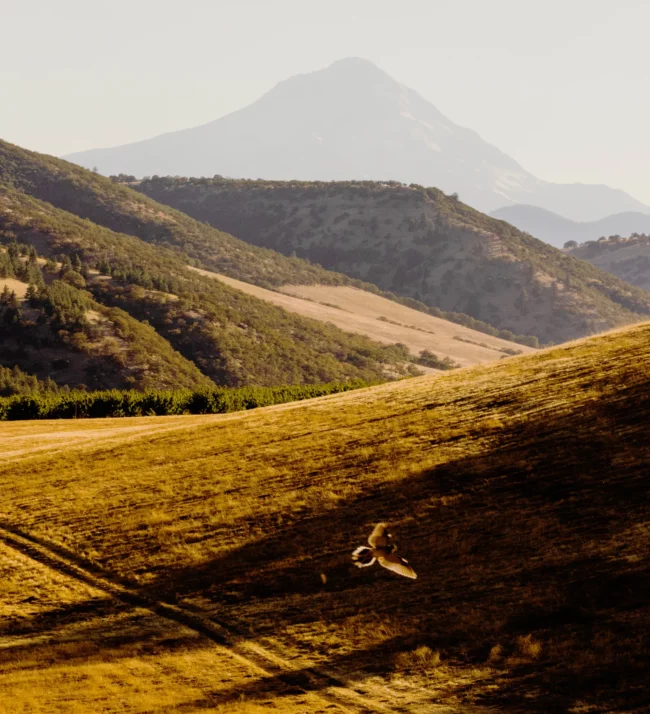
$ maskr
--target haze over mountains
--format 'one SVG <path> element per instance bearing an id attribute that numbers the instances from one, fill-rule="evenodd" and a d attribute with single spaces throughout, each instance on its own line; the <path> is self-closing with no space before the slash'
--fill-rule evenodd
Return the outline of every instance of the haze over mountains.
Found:
<path id="1" fill-rule="evenodd" d="M 530 205 L 517 205 L 502 207 L 490 214 L 500 220 L 504 220 L 536 237 L 557 247 L 562 247 L 566 241 L 574 240 L 579 243 L 584 241 L 595 240 L 603 236 L 607 237 L 617 235 L 627 237 L 634 233 L 650 233 L 650 215 L 638 212 L 626 212 L 608 216 L 599 220 L 580 222 L 567 219 L 557 214 L 539 207 Z"/>
<path id="2" fill-rule="evenodd" d="M 556 184 L 538 179 L 497 148 L 482 140 L 476 132 L 455 124 L 418 93 L 400 83 L 368 61 L 349 57 L 319 71 L 295 76 L 281 83 L 249 106 L 207 124 L 118 147 L 91 150 L 68 155 L 67 159 L 105 174 L 219 176 L 289 180 L 394 180 L 437 187 L 448 193 L 456 192 L 464 202 L 484 212 L 519 203 L 539 206 L 576 221 L 593 221 L 614 213 L 629 211 L 650 212 L 650 208 L 626 193 L 604 185 Z"/>

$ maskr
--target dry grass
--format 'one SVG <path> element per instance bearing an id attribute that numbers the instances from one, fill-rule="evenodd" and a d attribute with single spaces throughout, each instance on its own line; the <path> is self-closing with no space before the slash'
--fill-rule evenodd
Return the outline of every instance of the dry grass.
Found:
<path id="1" fill-rule="evenodd" d="M 0 425 L 0 521 L 59 545 L 132 584 L 143 593 L 234 626 L 249 641 L 284 655 L 300 672 L 319 666 L 360 693 L 371 711 L 484 712 L 648 711 L 650 696 L 649 604 L 650 498 L 648 422 L 650 415 L 650 327 L 644 325 L 503 362 L 305 402 L 230 415 L 71 422 L 8 423 Z M 0 644 L 12 668 L 0 668 L 0 689 L 17 698 L 57 696 L 86 711 L 176 711 L 168 698 L 178 690 L 185 712 L 226 705 L 263 706 L 271 700 L 278 711 L 317 711 L 315 700 L 302 704 L 274 688 L 275 679 L 244 676 L 212 642 L 199 645 L 196 632 L 181 656 L 166 629 L 180 626 L 124 607 L 128 646 L 111 640 L 111 615 L 78 615 L 75 627 L 88 628 L 82 653 L 62 664 L 65 628 L 27 609 L 21 632 L 35 627 L 49 644 L 20 665 L 13 626 L 3 629 Z M 403 554 L 417 568 L 418 581 L 407 581 L 376 567 L 360 570 L 351 565 L 348 552 L 363 541 L 373 521 L 390 520 Z M 17 581 L 18 589 L 0 607 L 14 619 L 36 585 Z M 80 692 L 70 685 L 71 661 L 80 674 L 92 667 L 92 685 Z M 72 597 L 64 582 L 52 584 L 50 607 Z M 135 658 L 133 681 L 126 663 Z"/>
<path id="2" fill-rule="evenodd" d="M 0 277 L 0 293 L 6 286 L 10 291 L 14 291 L 17 297 L 20 299 L 24 298 L 26 291 L 28 287 L 27 283 L 11 278 L 6 278 Z"/>
<path id="3" fill-rule="evenodd" d="M 247 293 L 301 315 L 325 322 L 329 322 L 347 331 L 362 334 L 384 344 L 403 343 L 415 355 L 426 349 L 443 358 L 448 356 L 463 367 L 500 359 L 503 355 L 502 349 L 516 349 L 524 353 L 535 352 L 532 348 L 503 340 L 424 313 L 362 290 L 346 286 L 308 285 L 287 285 L 281 288 L 281 292 L 272 291 L 219 274 L 196 268 L 190 268 L 197 272 L 220 280 Z"/>
<path id="4" fill-rule="evenodd" d="M 292 692 L 253 665 L 234 658 L 223 648 L 192 630 L 138 607 L 132 607 L 91 586 L 76 581 L 0 544 L 0 601 L 2 605 L 2 624 L 0 628 L 0 713 L 5 714 L 49 714 L 56 712 L 83 714 L 90 712 L 179 712 L 209 711 L 236 714 L 255 714 L 269 709 L 261 703 L 241 696 L 236 689 L 261 678 L 266 684 L 266 702 L 279 697 L 284 711 L 297 714 L 306 711 L 325 711 L 327 704 L 312 695 Z"/>

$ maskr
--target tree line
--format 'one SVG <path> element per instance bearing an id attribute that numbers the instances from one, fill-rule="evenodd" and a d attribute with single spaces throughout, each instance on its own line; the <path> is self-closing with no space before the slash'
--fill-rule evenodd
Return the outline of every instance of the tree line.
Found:
<path id="1" fill-rule="evenodd" d="M 194 414 L 215 414 L 246 410 L 339 393 L 371 386 L 378 383 L 358 379 L 317 385 L 298 385 L 275 387 L 247 387 L 194 390 L 149 390 L 142 392 L 134 390 L 110 390 L 90 392 L 80 391 L 41 391 L 0 398 L 0 420 L 17 420 L 128 417 Z"/>

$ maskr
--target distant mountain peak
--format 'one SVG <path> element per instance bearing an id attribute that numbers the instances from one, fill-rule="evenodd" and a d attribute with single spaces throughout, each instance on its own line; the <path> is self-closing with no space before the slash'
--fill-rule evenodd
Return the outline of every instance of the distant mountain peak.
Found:
<path id="1" fill-rule="evenodd" d="M 464 202 L 485 212 L 509 205 L 528 202 L 575 220 L 595 220 L 609 214 L 626 211 L 649 212 L 649 208 L 625 193 L 603 186 L 551 184 L 536 178 L 508 156 L 480 138 L 477 133 L 454 123 L 421 95 L 397 81 L 371 61 L 358 57 L 345 57 L 320 70 L 284 79 L 251 105 L 202 126 L 174 132 L 129 145 L 72 154 L 66 158 L 89 168 L 96 166 L 102 174 L 210 176 L 218 174 L 235 178 L 322 180 L 393 180 L 436 187 L 448 193 L 458 193 Z"/>
<path id="2" fill-rule="evenodd" d="M 377 74 L 388 75 L 370 60 L 356 56 L 349 56 L 351 57 L 342 58 L 333 62 L 324 70 L 318 70 L 321 71 L 340 71 L 338 70 L 348 71 L 371 72 Z"/>

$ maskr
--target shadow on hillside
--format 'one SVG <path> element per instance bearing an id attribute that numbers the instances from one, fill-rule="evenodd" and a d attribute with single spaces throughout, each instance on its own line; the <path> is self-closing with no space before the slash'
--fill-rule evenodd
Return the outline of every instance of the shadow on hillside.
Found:
<path id="1" fill-rule="evenodd" d="M 209 609 L 217 621 L 253 623 L 239 633 L 270 636 L 301 623 L 317 622 L 356 649 L 345 658 L 332 655 L 323 644 L 327 667 L 345 677 L 348 669 L 360 669 L 369 653 L 358 630 L 350 629 L 349 622 L 368 627 L 368 637 L 384 620 L 405 635 L 386 639 L 371 649 L 382 672 L 391 672 L 393 655 L 424 645 L 441 652 L 444 660 L 459 668 L 485 666 L 488 659 L 498 674 L 498 689 L 474 693 L 487 705 L 514 711 L 564 711 L 577 700 L 630 707 L 650 699 L 650 649 L 647 644 L 650 588 L 647 523 L 650 487 L 644 466 L 650 459 L 646 428 L 650 407 L 650 393 L 645 385 L 633 385 L 619 398 L 591 402 L 578 413 L 547 413 L 499 433 L 491 450 L 473 458 L 462 459 L 400 482 L 386 485 L 323 514 L 314 514 L 198 568 L 180 569 L 161 578 L 147 594 L 171 600 L 199 595 L 211 601 Z M 376 566 L 363 571 L 352 567 L 348 556 L 355 545 L 363 543 L 371 524 L 384 519 L 402 524 L 396 534 L 404 553 L 419 573 L 418 581 L 406 581 Z M 496 646 L 502 654 L 489 656 Z"/>
<path id="2" fill-rule="evenodd" d="M 203 699 L 195 700 L 182 704 L 156 709 L 157 714 L 172 712 L 193 711 L 194 709 L 209 708 L 247 699 L 252 700 L 268 700 L 270 692 L 276 696 L 290 696 L 307 692 L 325 693 L 330 686 L 341 686 L 341 683 L 314 674 L 313 668 L 295 669 L 290 673 L 260 677 L 252 680 L 243 686 L 239 685 L 229 690 L 224 690 Z M 390 641 L 349 654 L 332 654 L 327 665 L 337 671 L 348 672 L 351 680 L 344 683 L 360 695 L 359 703 L 363 705 L 363 684 L 366 679 L 381 673 L 382 667 L 378 666 L 387 649 L 397 650 L 401 643 L 401 637 Z M 462 695 L 466 687 L 450 685 L 445 695 Z M 276 700 L 273 708 L 281 708 L 281 703 Z M 364 666 L 360 670 L 359 666 L 360 661 Z"/>
<path id="3" fill-rule="evenodd" d="M 68 626 L 94 618 L 117 614 L 124 612 L 130 609 L 128 605 L 114 600 L 107 596 L 106 600 L 95 598 L 78 602 L 61 605 L 38 613 L 31 616 L 12 619 L 4 618 L 0 623 L 0 637 L 37 636 L 52 632 L 58 628 Z"/>
<path id="4" fill-rule="evenodd" d="M 370 675 L 395 673 L 437 678 L 437 671 L 422 670 L 411 656 L 420 646 L 439 651 L 449 684 L 437 687 L 438 695 L 509 712 L 566 712 L 580 701 L 598 705 L 604 711 L 642 709 L 650 702 L 650 651 L 648 627 L 650 616 L 649 528 L 650 482 L 645 465 L 650 459 L 647 425 L 650 414 L 650 389 L 636 384 L 619 397 L 592 403 L 577 413 L 548 413 L 495 433 L 493 447 L 476 457 L 461 459 L 399 482 L 387 484 L 327 512 L 311 514 L 279 531 L 199 567 L 190 567 L 165 574 L 151 587 L 141 589 L 142 595 L 170 601 L 202 596 L 202 607 L 213 620 L 240 624 L 238 638 L 275 636 L 301 656 L 300 641 L 292 642 L 291 629 L 303 623 L 317 624 L 310 645 L 322 659 L 323 667 L 343 680 L 362 681 Z M 136 610 L 136 603 L 98 600 L 57 608 L 20 623 L 0 623 L 0 635 L 25 636 L 25 644 L 0 652 L 0 669 L 18 654 L 44 666 L 61 660 L 81 664 L 96 658 L 102 661 L 207 646 L 204 637 L 179 635 L 178 625 Z M 401 524 L 396 532 L 401 549 L 420 575 L 411 582 L 376 566 L 361 570 L 352 567 L 349 551 L 364 541 L 371 525 L 381 519 Z M 186 703 L 188 711 L 249 697 L 255 699 L 328 686 L 326 677 L 315 680 L 308 668 L 288 676 L 264 677 L 211 698 Z M 476 684 L 455 685 L 466 671 L 488 670 L 492 689 Z M 83 638 L 93 647 L 66 647 L 66 628 L 83 625 Z M 54 635 L 58 641 L 50 645 L 29 641 L 29 637 Z M 127 624 L 107 625 L 103 617 L 120 615 Z"/>
<path id="5" fill-rule="evenodd" d="M 177 622 L 169 622 L 131 604 L 112 599 L 99 601 L 91 600 L 54 609 L 29 618 L 21 618 L 20 623 L 4 623 L 0 635 L 13 639 L 11 645 L 0 648 L 0 671 L 17 668 L 22 671 L 44 669 L 58 665 L 83 667 L 94 661 L 108 663 L 127 658 L 153 657 L 178 651 L 184 654 L 208 646 L 207 640 L 178 626 Z"/>

